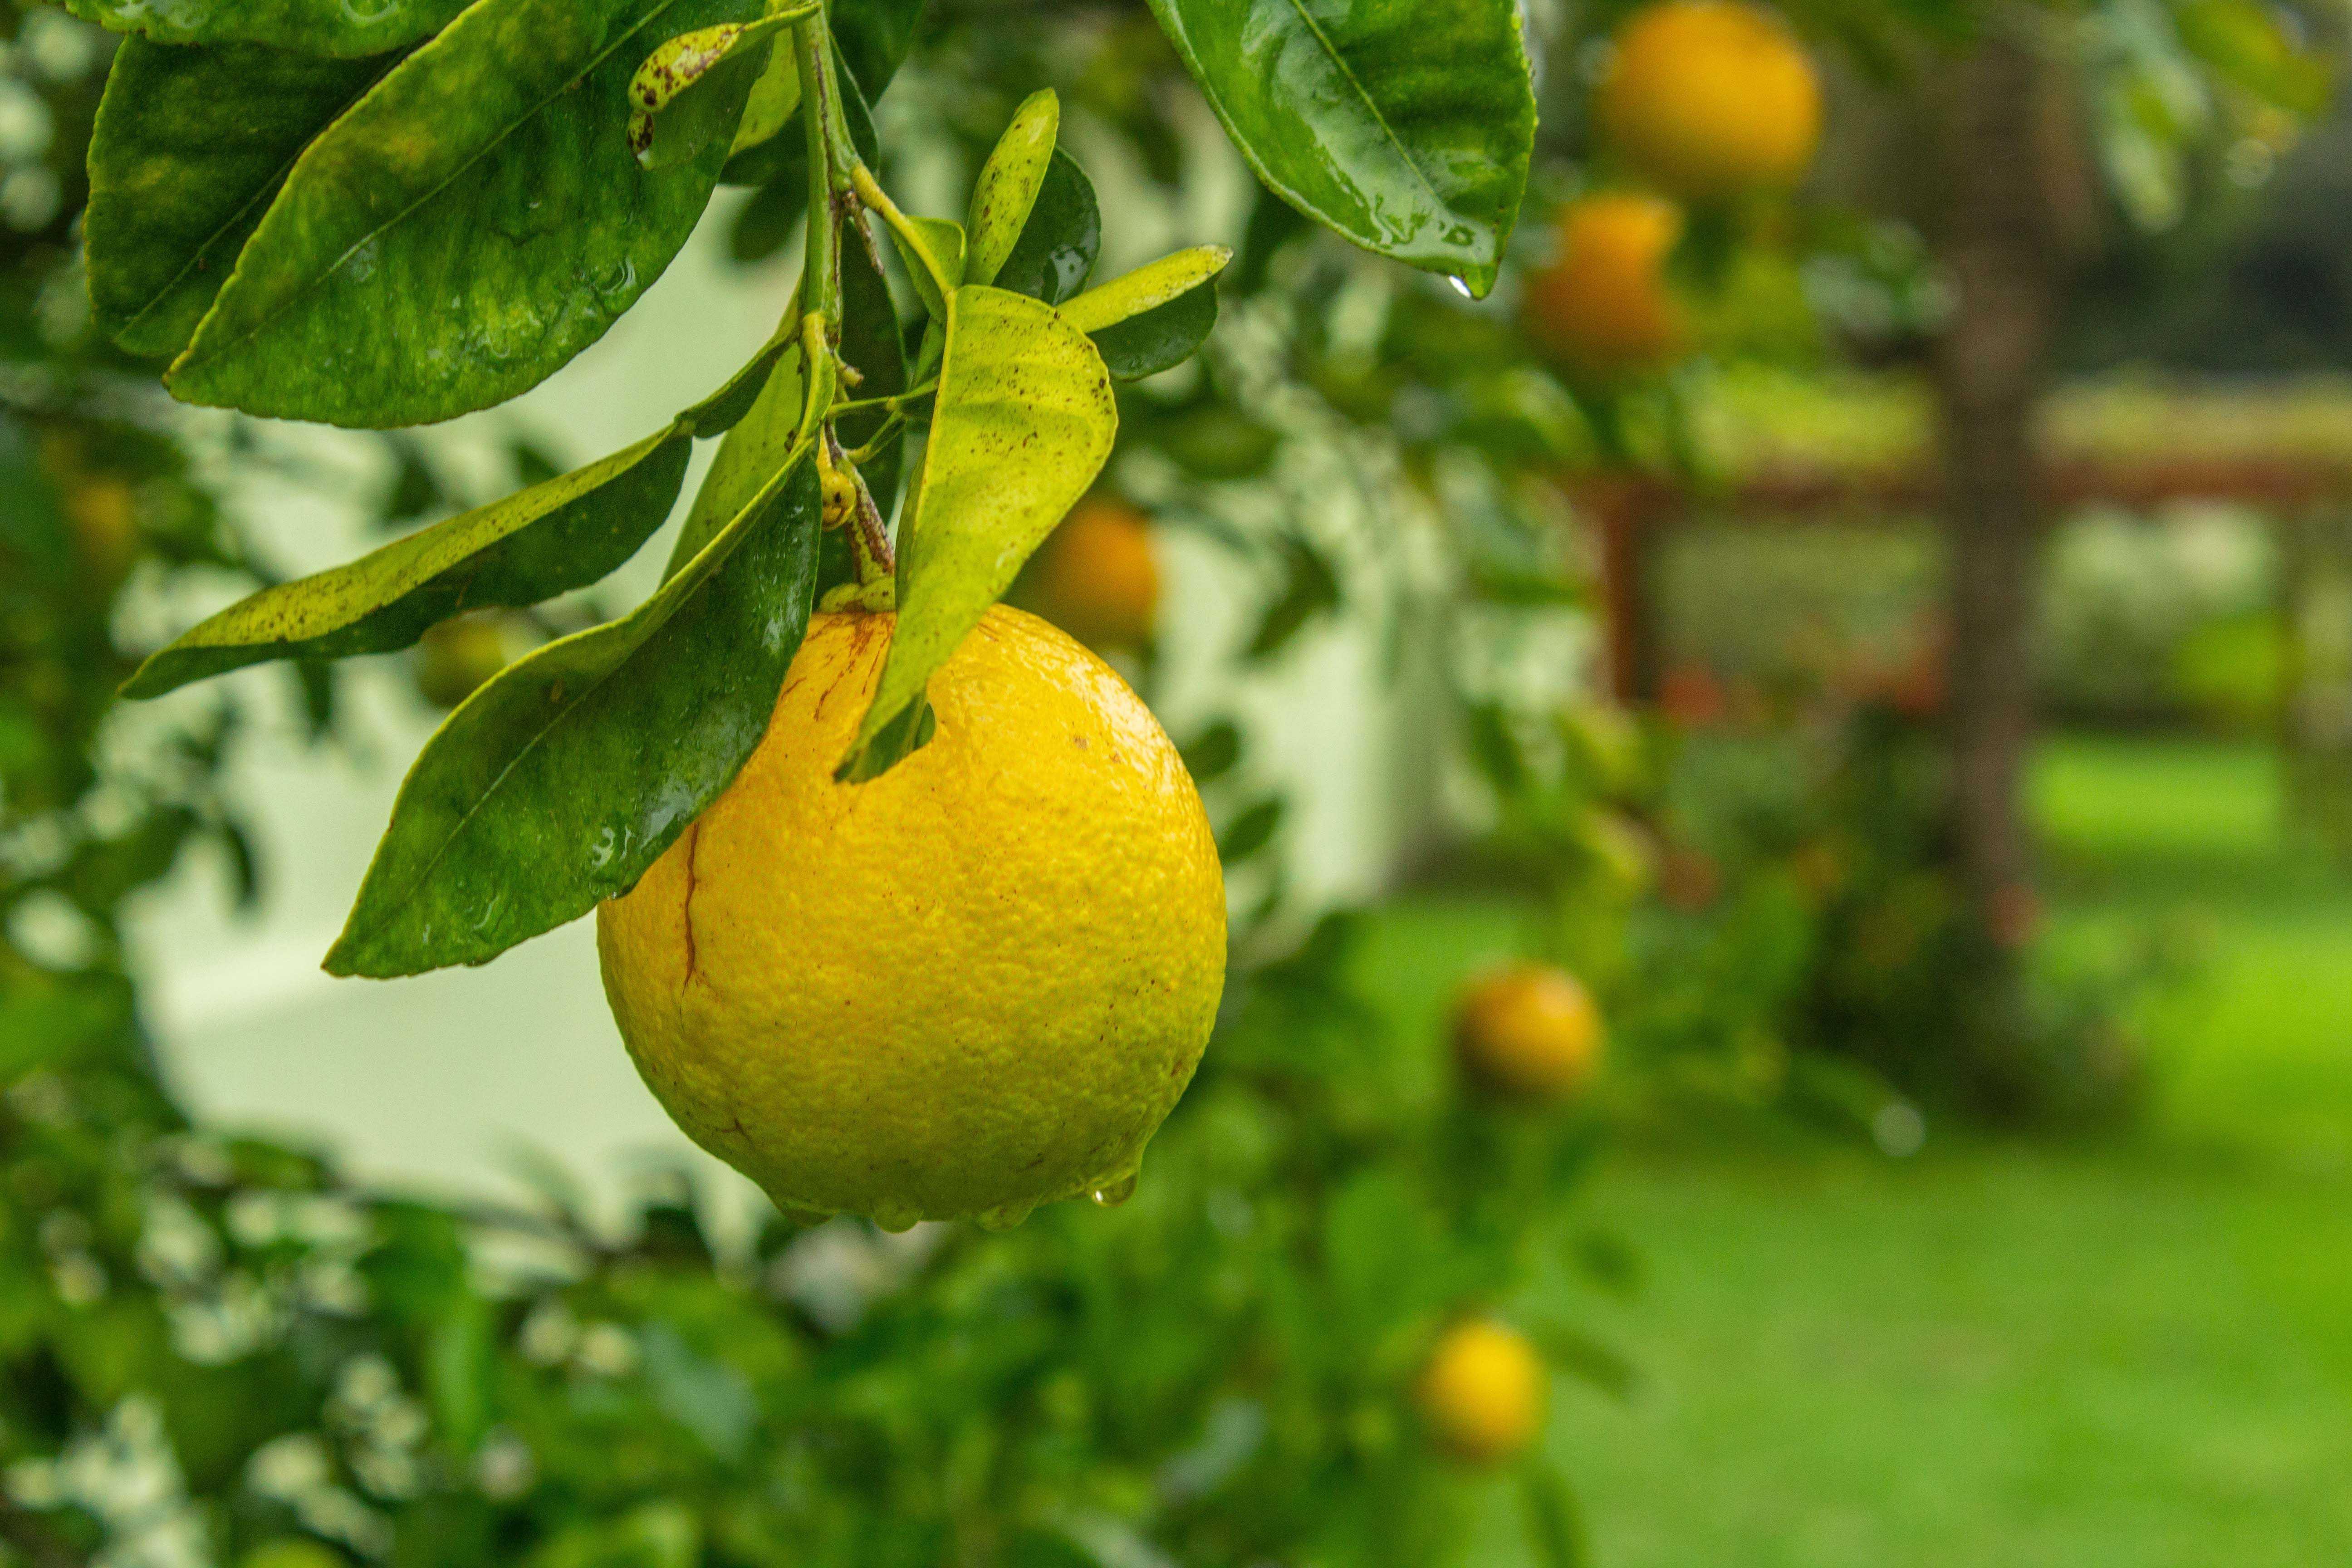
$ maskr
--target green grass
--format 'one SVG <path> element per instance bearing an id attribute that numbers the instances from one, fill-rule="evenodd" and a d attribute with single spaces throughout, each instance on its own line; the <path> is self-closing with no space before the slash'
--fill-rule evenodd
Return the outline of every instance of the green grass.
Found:
<path id="1" fill-rule="evenodd" d="M 2157 1097 L 2143 1133 L 2093 1146 L 1987 1144 L 1937 1132 L 1921 1156 L 1898 1163 L 1859 1150 L 1628 1151 L 1593 1185 L 1588 1212 L 1638 1243 L 1649 1267 L 1637 1298 L 1595 1305 L 1595 1326 L 1643 1369 L 1643 1385 L 1625 1405 L 1566 1384 L 1551 1439 L 1584 1495 L 1598 1568 L 2303 1568 L 2352 1563 L 2352 892 L 2284 843 L 2269 761 L 2254 747 L 2070 741 L 2051 746 L 2037 770 L 2034 802 L 2053 854 L 2053 941 L 2098 942 L 2154 921 L 2199 931 L 2203 963 L 2145 1020 L 2157 1058 Z M 1408 1025 L 1428 1025 L 1454 977 L 1513 941 L 1507 915 L 1456 906 L 1412 909 L 1383 931 L 1381 953 Z"/>

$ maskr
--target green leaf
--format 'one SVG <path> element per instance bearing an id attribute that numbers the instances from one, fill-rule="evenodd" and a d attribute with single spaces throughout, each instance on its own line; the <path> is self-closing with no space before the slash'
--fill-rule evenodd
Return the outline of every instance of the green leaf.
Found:
<path id="1" fill-rule="evenodd" d="M 677 166 L 723 137 L 731 150 L 754 86 L 770 68 L 775 36 L 806 12 L 773 12 L 750 23 L 730 23 L 681 35 L 658 47 L 640 64 L 631 81 L 630 145 L 645 168 L 664 169 Z"/>
<path id="2" fill-rule="evenodd" d="M 90 191 L 86 220 L 89 279 L 94 316 L 100 328 L 131 353 L 164 356 L 184 349 L 302 149 L 383 76 L 391 61 L 310 57 L 257 46 L 165 47 L 134 37 L 123 42 L 114 58 L 88 154 Z"/>
<path id="3" fill-rule="evenodd" d="M 895 721 L 898 742 L 919 744 L 919 732 L 907 730 L 930 677 L 1008 587 L 1028 556 L 1089 488 L 1109 455 L 1118 426 L 1109 377 L 1092 344 L 1040 301 L 987 286 L 965 285 L 950 296 L 939 394 L 915 498 L 899 543 L 897 621 L 880 679 L 843 775 L 874 776 L 889 765 L 877 742 Z"/>
<path id="4" fill-rule="evenodd" d="M 259 592 L 210 618 L 146 660 L 123 689 L 126 697 L 152 698 L 200 679 L 268 660 L 335 658 L 409 647 L 434 624 L 468 609 L 535 603 L 598 580 L 626 561 L 667 516 L 681 484 L 691 445 L 690 434 L 675 426 L 593 464 L 404 537 L 345 565 Z"/>
<path id="5" fill-rule="evenodd" d="M 1024 232 L 1050 166 L 1059 123 L 1058 98 L 1049 88 L 1030 95 L 1017 109 L 974 184 L 966 222 L 968 249 L 963 281 L 991 285 Z"/>
<path id="6" fill-rule="evenodd" d="M 1538 1454 L 1522 1465 L 1522 1500 L 1528 1527 L 1540 1563 L 1547 1568 L 1587 1568 L 1591 1561 L 1583 1520 L 1574 1494 L 1555 1466 Z"/>
<path id="7" fill-rule="evenodd" d="M 438 37 L 402 62 L 302 154 L 168 383 L 182 398 L 261 414 L 374 428 L 436 420 L 499 403 L 536 384 L 602 335 L 665 270 L 705 207 L 725 151 L 723 141 L 672 170 L 643 170 L 625 144 L 630 77 L 648 50 L 677 33 L 757 15 L 757 0 L 480 0 Z"/>
<path id="8" fill-rule="evenodd" d="M 757 496 L 693 562 L 626 618 L 550 644 L 507 668 L 455 710 L 410 771 L 344 931 L 325 961 L 330 973 L 388 977 L 488 960 L 625 891 L 730 783 L 762 736 L 811 612 L 821 506 L 814 464 L 803 458 Z"/>
<path id="9" fill-rule="evenodd" d="M 869 107 L 880 100 L 908 52 L 924 0 L 841 0 L 832 7 L 830 20 L 837 63 L 845 79 L 844 104 L 854 142 L 870 166 L 879 166 Z M 734 153 L 721 178 L 730 184 L 765 184 L 794 177 L 804 196 L 806 141 L 796 123 L 800 88 L 796 65 L 788 50 L 780 50 L 754 89 L 734 142 Z"/>
<path id="10" fill-rule="evenodd" d="M 992 281 L 995 286 L 1057 305 L 1083 289 L 1100 249 L 1101 229 L 1097 200 L 1091 182 L 1069 154 L 1055 150 L 1024 227 Z"/>
<path id="11" fill-rule="evenodd" d="M 1244 810 L 1230 823 L 1217 844 L 1221 863 L 1229 868 L 1253 858 L 1269 847 L 1286 815 L 1286 804 L 1282 797 L 1268 797 Z"/>
<path id="12" fill-rule="evenodd" d="M 164 45 L 259 44 L 316 56 L 355 58 L 397 50 L 443 29 L 470 0 L 383 0 L 361 5 L 347 0 L 65 0 L 68 11 L 114 31 L 133 33 Z"/>
<path id="13" fill-rule="evenodd" d="M 665 582 L 685 569 L 792 459 L 803 408 L 803 380 L 796 353 L 774 364 L 745 416 L 729 430 L 688 512 L 665 573 Z M 798 310 L 786 311 L 787 321 L 797 322 Z"/>
<path id="14" fill-rule="evenodd" d="M 1114 377 L 1124 380 L 1139 379 L 1172 367 L 1192 354 L 1213 331 L 1219 311 L 1214 279 L 1232 258 L 1228 247 L 1197 247 L 1166 257 L 1075 298 L 1061 308 L 1066 321 L 1092 335 Z"/>
<path id="15" fill-rule="evenodd" d="M 840 354 L 862 377 L 851 395 L 859 399 L 885 398 L 906 391 L 909 385 L 901 326 L 872 240 L 870 227 L 862 216 L 854 216 L 845 226 L 841 259 L 844 323 Z M 904 443 L 895 441 L 859 469 L 886 522 L 897 500 Z M 884 411 L 877 410 L 845 416 L 837 423 L 840 438 L 847 447 L 856 448 L 876 437 L 887 420 Z"/>
<path id="16" fill-rule="evenodd" d="M 1311 6 L 1296 0 L 1150 0 L 1151 8 L 1237 146 L 1265 184 L 1299 209 L 1370 250 L 1457 278 L 1476 295 L 1490 289 L 1526 184 L 1537 113 L 1516 0 L 1364 0 Z"/>
<path id="17" fill-rule="evenodd" d="M 1059 307 L 1064 320 L 1089 335 L 1174 301 L 1216 278 L 1232 258 L 1231 249 L 1221 246 L 1200 246 L 1164 257 L 1079 295 Z"/>
<path id="18" fill-rule="evenodd" d="M 944 321 L 946 311 L 940 286 L 951 290 L 961 284 L 966 255 L 966 237 L 961 225 L 947 219 L 910 216 L 908 220 L 913 237 L 894 227 L 890 233 L 926 310 L 935 321 Z"/>
<path id="19" fill-rule="evenodd" d="M 1115 378 L 1124 381 L 1139 380 L 1173 367 L 1192 356 L 1214 331 L 1220 308 L 1214 283 L 1203 283 L 1164 305 L 1090 334 Z"/>

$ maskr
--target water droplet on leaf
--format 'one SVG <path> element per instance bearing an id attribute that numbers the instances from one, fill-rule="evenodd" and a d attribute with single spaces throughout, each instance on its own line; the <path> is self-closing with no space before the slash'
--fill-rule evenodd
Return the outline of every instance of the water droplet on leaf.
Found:
<path id="1" fill-rule="evenodd" d="M 1475 299 L 1475 295 L 1470 285 L 1462 278 L 1455 276 L 1449 276 L 1447 279 L 1456 292 L 1465 299 Z"/>
<path id="2" fill-rule="evenodd" d="M 883 1231 L 894 1234 L 903 1233 L 911 1229 L 922 1218 L 919 1209 L 911 1204 L 904 1205 L 885 1204 L 877 1206 L 871 1217 L 875 1225 Z"/>
<path id="3" fill-rule="evenodd" d="M 984 1229 L 996 1232 L 1008 1231 L 1023 1224 L 1033 1211 L 1029 1205 L 1008 1204 L 982 1211 L 977 1216 L 977 1223 Z"/>
<path id="4" fill-rule="evenodd" d="M 1135 1194 L 1139 1178 L 1137 1173 L 1130 1173 L 1092 1192 L 1091 1198 L 1094 1203 L 1103 1207 L 1117 1207 L 1128 1202 Z"/>

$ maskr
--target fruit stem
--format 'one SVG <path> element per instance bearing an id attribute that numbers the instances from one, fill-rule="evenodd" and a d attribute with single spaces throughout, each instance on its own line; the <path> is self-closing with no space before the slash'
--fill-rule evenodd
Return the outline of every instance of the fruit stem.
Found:
<path id="1" fill-rule="evenodd" d="M 822 8 L 793 26 L 808 147 L 808 234 L 805 268 L 807 309 L 823 319 L 828 347 L 839 340 L 842 316 L 839 261 L 842 219 L 853 203 L 848 167 L 856 162 L 842 120 L 828 21 Z"/>
<path id="2" fill-rule="evenodd" d="M 863 588 L 895 580 L 896 565 L 895 551 L 875 500 L 851 459 L 844 451 L 830 423 L 824 427 L 823 454 L 831 468 L 847 476 L 854 485 L 856 506 L 850 523 L 849 536 L 859 584 Z"/>

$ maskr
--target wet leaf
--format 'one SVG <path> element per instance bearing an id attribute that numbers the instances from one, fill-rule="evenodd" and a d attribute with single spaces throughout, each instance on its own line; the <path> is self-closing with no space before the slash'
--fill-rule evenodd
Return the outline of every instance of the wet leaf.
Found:
<path id="1" fill-rule="evenodd" d="M 1092 184 L 1074 159 L 1057 149 L 1053 154 L 1023 230 L 992 280 L 995 286 L 1057 305 L 1083 289 L 1099 254 L 1101 234 L 1099 209 Z"/>
<path id="2" fill-rule="evenodd" d="M 336 658 L 409 647 L 432 626 L 465 610 L 535 603 L 598 580 L 624 563 L 666 519 L 679 489 L 691 445 L 690 434 L 674 426 L 599 462 L 408 535 L 342 566 L 259 592 L 210 618 L 146 660 L 123 689 L 130 698 L 151 698 L 227 670 L 270 660 Z"/>
<path id="3" fill-rule="evenodd" d="M 707 548 L 628 617 L 542 647 L 485 685 L 452 714 L 409 772 L 346 929 L 325 962 L 331 973 L 386 977 L 484 961 L 625 892 L 732 779 L 762 735 L 811 612 L 821 508 L 814 464 L 803 458 L 736 517 Z"/>
<path id="4" fill-rule="evenodd" d="M 906 728 L 909 713 L 919 716 L 927 681 L 1011 584 L 1024 562 L 1087 489 L 1109 456 L 1118 426 L 1109 378 L 1091 343 L 1039 301 L 987 286 L 966 285 L 950 297 L 943 364 L 929 442 L 899 550 L 897 624 L 877 689 L 844 771 L 871 777 L 888 765 L 873 744 L 894 721 L 900 743 L 919 744 L 919 732 Z"/>
<path id="5" fill-rule="evenodd" d="M 390 60 L 318 58 L 257 46 L 165 47 L 133 37 L 118 48 L 88 154 L 91 191 L 86 218 L 89 289 L 97 325 L 131 353 L 172 355 L 185 347 L 301 151 L 386 72 Z"/>
<path id="6" fill-rule="evenodd" d="M 1375 253 L 1457 277 L 1480 295 L 1490 289 L 1527 181 L 1537 115 L 1516 0 L 1362 0 L 1308 7 L 1289 0 L 1150 0 L 1152 9 L 1237 146 L 1265 184 L 1301 210 Z"/>
<path id="7" fill-rule="evenodd" d="M 1059 121 L 1059 100 L 1049 88 L 1031 95 L 1018 108 L 975 182 L 966 220 L 968 246 L 964 281 L 991 285 L 1025 228 L 1051 163 Z"/>
<path id="8" fill-rule="evenodd" d="M 657 47 L 640 64 L 631 81 L 630 145 L 644 167 L 665 170 L 684 163 L 722 137 L 732 147 L 754 83 L 768 70 L 778 34 L 797 19 L 799 13 L 781 11 L 748 23 L 730 23 L 681 35 Z"/>
<path id="9" fill-rule="evenodd" d="M 376 428 L 436 420 L 501 402 L 537 384 L 601 336 L 665 270 L 704 209 L 726 149 L 716 143 L 674 170 L 643 170 L 626 146 L 629 79 L 644 56 L 669 36 L 758 14 L 757 0 L 480 0 L 438 37 L 403 61 L 302 153 L 168 382 L 182 398 L 268 415 Z"/>
<path id="10" fill-rule="evenodd" d="M 363 6 L 346 0 L 174 0 L 168 5 L 151 0 L 66 0 L 67 9 L 84 19 L 119 32 L 133 33 L 164 45 L 260 44 L 310 55 L 351 58 L 379 54 L 404 47 L 443 29 L 471 0 L 382 0 Z"/>

